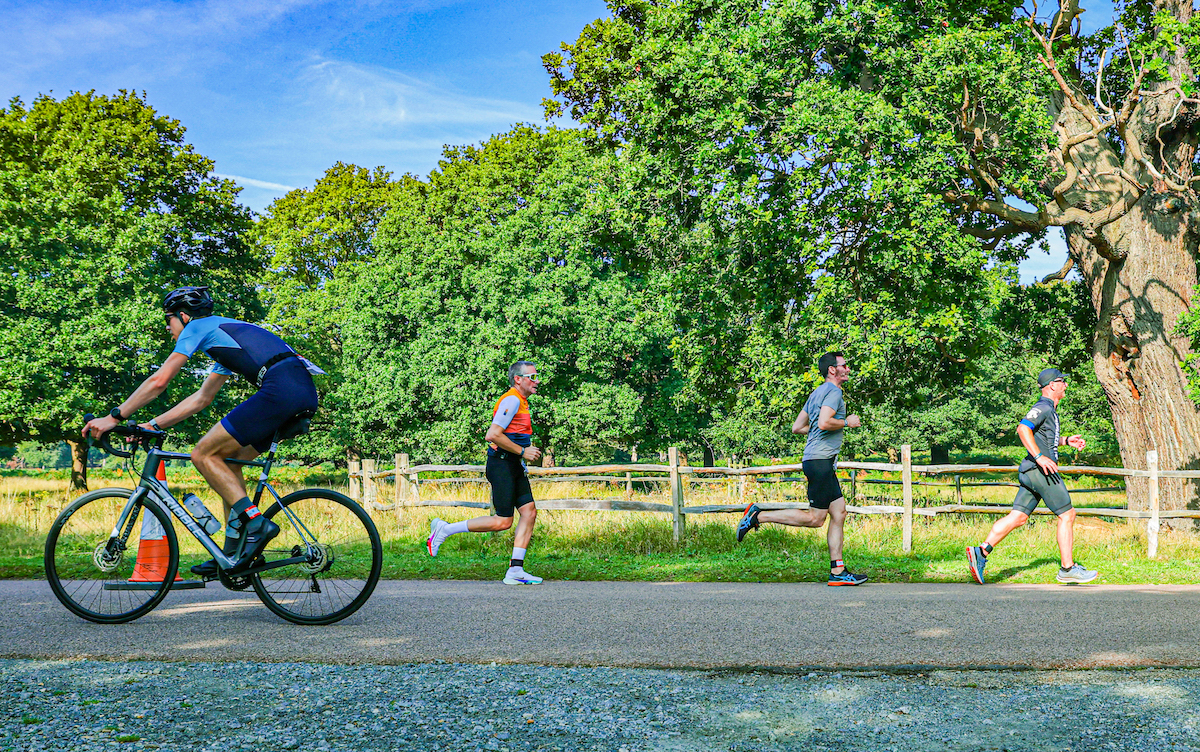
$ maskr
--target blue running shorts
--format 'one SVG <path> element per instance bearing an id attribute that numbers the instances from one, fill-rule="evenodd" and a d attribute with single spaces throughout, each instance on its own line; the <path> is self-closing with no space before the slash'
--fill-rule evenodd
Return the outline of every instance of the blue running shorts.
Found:
<path id="1" fill-rule="evenodd" d="M 317 393 L 313 381 L 304 364 L 299 358 L 293 357 L 277 363 L 268 370 L 258 391 L 223 418 L 220 423 L 242 447 L 252 445 L 260 452 L 266 452 L 278 428 L 297 413 L 307 410 L 316 410 L 318 403 Z"/>

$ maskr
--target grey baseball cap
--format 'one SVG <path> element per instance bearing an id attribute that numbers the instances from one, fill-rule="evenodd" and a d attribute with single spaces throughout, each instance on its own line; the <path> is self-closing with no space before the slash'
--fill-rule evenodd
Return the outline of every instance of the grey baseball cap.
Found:
<path id="1" fill-rule="evenodd" d="M 1041 371 L 1038 375 L 1038 383 L 1043 388 L 1055 381 L 1061 379 L 1065 382 L 1067 381 L 1067 375 L 1055 368 L 1048 368 Z"/>

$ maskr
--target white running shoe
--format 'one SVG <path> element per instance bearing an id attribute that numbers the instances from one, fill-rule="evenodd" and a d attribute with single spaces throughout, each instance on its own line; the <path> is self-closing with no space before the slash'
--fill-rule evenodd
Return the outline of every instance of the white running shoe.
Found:
<path id="1" fill-rule="evenodd" d="M 427 548 L 429 553 L 432 557 L 436 557 L 441 544 L 446 540 L 447 536 L 444 531 L 448 523 L 439 518 L 435 518 L 431 523 L 431 533 L 427 540 Z"/>
<path id="2" fill-rule="evenodd" d="M 1093 570 L 1089 570 L 1075 562 L 1070 569 L 1059 568 L 1056 578 L 1057 582 L 1068 584 L 1081 584 L 1090 582 L 1097 577 L 1099 571 Z"/>
<path id="3" fill-rule="evenodd" d="M 536 585 L 542 583 L 543 579 L 530 574 L 524 571 L 523 567 L 510 567 L 507 572 L 502 583 L 509 585 Z"/>

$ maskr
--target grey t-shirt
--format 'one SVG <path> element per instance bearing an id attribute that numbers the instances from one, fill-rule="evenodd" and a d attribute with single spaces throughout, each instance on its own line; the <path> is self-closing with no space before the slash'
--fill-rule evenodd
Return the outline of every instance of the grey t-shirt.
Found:
<path id="1" fill-rule="evenodd" d="M 803 455 L 803 460 L 836 458 L 843 441 L 844 429 L 826 431 L 818 428 L 818 420 L 822 407 L 827 406 L 833 409 L 835 418 L 844 420 L 846 413 L 841 387 L 827 380 L 812 393 L 806 402 L 803 409 L 809 416 L 810 428 Z"/>
<path id="2" fill-rule="evenodd" d="M 1057 462 L 1060 433 L 1059 420 L 1053 400 L 1042 396 L 1019 423 L 1028 427 L 1033 431 L 1035 442 L 1041 453 Z M 1038 467 L 1033 456 L 1027 453 L 1019 468 L 1019 473 Z"/>

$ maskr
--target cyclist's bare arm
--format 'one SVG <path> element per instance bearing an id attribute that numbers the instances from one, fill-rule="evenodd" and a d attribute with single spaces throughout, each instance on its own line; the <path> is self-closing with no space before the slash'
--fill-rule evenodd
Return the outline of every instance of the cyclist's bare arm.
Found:
<path id="1" fill-rule="evenodd" d="M 155 419 L 159 427 L 164 429 L 177 424 L 204 410 L 211 404 L 229 376 L 224 374 L 210 373 L 197 391 L 160 415 Z M 152 429 L 149 422 L 141 424 L 143 428 Z"/>
<path id="2" fill-rule="evenodd" d="M 180 353 L 172 353 L 158 370 L 146 379 L 125 402 L 120 405 L 120 414 L 127 418 L 134 412 L 154 400 L 166 389 L 170 382 L 181 370 L 188 357 Z M 83 434 L 98 438 L 118 424 L 117 418 L 106 416 L 91 421 L 84 427 Z"/>

